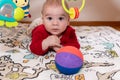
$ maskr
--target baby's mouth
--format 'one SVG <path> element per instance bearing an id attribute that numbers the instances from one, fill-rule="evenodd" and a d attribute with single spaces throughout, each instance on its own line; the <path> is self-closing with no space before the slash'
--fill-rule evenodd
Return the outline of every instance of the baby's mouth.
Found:
<path id="1" fill-rule="evenodd" d="M 60 29 L 52 29 L 52 31 L 56 32 Z"/>

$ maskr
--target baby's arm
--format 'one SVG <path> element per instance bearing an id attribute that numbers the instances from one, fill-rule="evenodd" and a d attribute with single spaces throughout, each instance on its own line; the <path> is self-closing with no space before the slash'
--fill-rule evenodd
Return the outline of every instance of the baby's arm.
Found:
<path id="1" fill-rule="evenodd" d="M 42 20 L 39 16 L 39 18 L 37 18 L 34 20 L 33 21 L 30 25 L 29 27 L 35 27 L 41 24 L 42 24 Z"/>
<path id="2" fill-rule="evenodd" d="M 80 45 L 77 39 L 77 35 L 76 37 L 75 31 L 71 31 L 71 33 L 70 33 L 67 43 L 63 46 L 73 46 L 79 49 L 80 47 Z"/>
<path id="3" fill-rule="evenodd" d="M 31 33 L 34 28 L 41 24 L 42 24 L 42 20 L 39 16 L 39 18 L 37 18 L 34 20 L 32 22 L 27 30 L 27 35 L 31 36 Z"/>

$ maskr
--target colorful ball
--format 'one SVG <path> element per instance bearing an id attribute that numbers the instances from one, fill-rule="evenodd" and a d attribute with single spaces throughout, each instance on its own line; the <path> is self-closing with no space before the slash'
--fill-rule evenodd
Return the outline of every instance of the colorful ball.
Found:
<path id="1" fill-rule="evenodd" d="M 55 59 L 55 63 L 58 70 L 62 73 L 68 75 L 74 74 L 78 72 L 81 68 L 83 64 L 83 56 L 79 49 L 76 48 L 72 46 L 64 46 L 66 47 L 62 47 L 59 51 L 58 49 Z"/>

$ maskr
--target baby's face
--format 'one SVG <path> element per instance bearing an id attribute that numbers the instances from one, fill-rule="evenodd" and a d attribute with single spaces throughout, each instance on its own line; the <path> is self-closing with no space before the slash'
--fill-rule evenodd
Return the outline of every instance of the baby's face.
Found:
<path id="1" fill-rule="evenodd" d="M 67 27 L 69 24 L 69 18 L 68 14 L 64 11 L 62 7 L 58 7 L 50 6 L 51 7 L 47 7 L 44 12 L 43 15 L 42 19 L 43 17 L 43 24 L 44 24 L 47 31 L 53 35 L 55 35 L 60 36 L 62 32 L 64 32 Z"/>

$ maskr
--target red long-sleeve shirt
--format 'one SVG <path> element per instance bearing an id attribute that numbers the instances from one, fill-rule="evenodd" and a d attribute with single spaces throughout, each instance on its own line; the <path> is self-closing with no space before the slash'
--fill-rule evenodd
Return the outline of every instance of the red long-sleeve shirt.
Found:
<path id="1" fill-rule="evenodd" d="M 43 24 L 42 24 L 40 25 L 33 30 L 32 33 L 32 41 L 30 45 L 30 49 L 32 53 L 39 55 L 43 55 L 50 49 L 42 50 L 42 41 L 46 38 L 52 34 L 49 34 L 45 29 L 45 28 Z M 75 31 L 72 27 L 68 26 L 64 33 L 63 34 L 60 40 L 61 41 L 61 45 L 64 46 L 73 46 L 79 49 L 80 47 L 80 45 L 78 41 L 76 36 Z"/>

